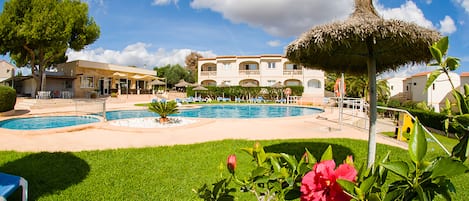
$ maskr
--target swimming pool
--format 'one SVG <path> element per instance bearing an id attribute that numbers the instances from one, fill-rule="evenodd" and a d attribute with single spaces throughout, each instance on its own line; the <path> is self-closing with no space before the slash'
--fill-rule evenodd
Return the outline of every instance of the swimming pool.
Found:
<path id="1" fill-rule="evenodd" d="M 17 130 L 32 130 L 45 129 L 65 127 L 93 123 L 101 121 L 97 118 L 88 116 L 44 116 L 42 117 L 15 118 L 1 121 L 0 122 L 0 128 L 12 129 Z"/>
<path id="2" fill-rule="evenodd" d="M 288 117 L 297 116 L 310 115 L 322 112 L 321 109 L 305 107 L 289 106 L 265 105 L 205 105 L 198 108 L 178 110 L 181 112 L 170 116 L 202 118 L 240 118 L 244 119 L 257 118 L 269 118 Z M 106 112 L 106 120 L 113 120 L 130 118 L 153 117 L 158 117 L 158 114 L 145 110 L 120 110 L 116 111 L 110 111 Z"/>

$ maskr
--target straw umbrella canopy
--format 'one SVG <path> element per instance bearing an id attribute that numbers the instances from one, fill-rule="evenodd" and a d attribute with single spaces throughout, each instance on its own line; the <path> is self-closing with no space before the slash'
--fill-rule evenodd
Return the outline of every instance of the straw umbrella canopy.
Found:
<path id="1" fill-rule="evenodd" d="M 186 87 L 190 85 L 191 84 L 187 82 L 183 79 L 182 79 L 176 84 L 174 85 L 177 87 Z"/>
<path id="2" fill-rule="evenodd" d="M 246 82 L 244 83 L 240 86 L 247 88 L 257 87 L 257 85 L 251 82 Z M 250 101 L 251 97 L 251 92 L 252 91 L 248 90 L 248 98 Z"/>
<path id="3" fill-rule="evenodd" d="M 217 87 L 224 88 L 229 87 L 231 86 L 225 83 L 227 82 L 223 81 L 222 83 L 217 86 Z M 222 96 L 224 99 L 224 91 L 223 89 Z"/>
<path id="4" fill-rule="evenodd" d="M 331 23 L 314 27 L 309 31 L 303 34 L 296 40 L 289 44 L 286 51 L 287 58 L 291 61 L 311 68 L 315 68 L 323 70 L 327 72 L 344 72 L 352 74 L 368 74 L 369 81 L 370 85 L 369 89 L 370 99 L 370 114 L 368 166 L 370 166 L 374 163 L 376 148 L 375 138 L 377 109 L 376 106 L 376 73 L 379 73 L 390 70 L 397 70 L 401 65 L 421 63 L 430 61 L 432 57 L 428 47 L 442 36 L 436 31 L 421 27 L 415 24 L 397 20 L 385 20 L 378 15 L 372 3 L 372 0 L 355 0 L 355 12 L 345 21 Z"/>
<path id="5" fill-rule="evenodd" d="M 281 89 L 285 87 L 285 85 L 281 84 L 283 83 L 279 81 L 277 82 L 271 86 L 272 88 Z M 283 99 L 283 93 L 281 92 L 280 91 L 281 99 Z M 278 99 L 278 95 L 277 93 L 277 97 Z"/>
<path id="6" fill-rule="evenodd" d="M 191 90 L 195 91 L 196 94 L 195 95 L 197 98 L 197 91 L 207 91 L 208 89 L 200 85 L 199 85 Z"/>
<path id="7" fill-rule="evenodd" d="M 151 82 L 149 83 L 152 85 L 166 85 L 166 83 L 157 79 Z"/>

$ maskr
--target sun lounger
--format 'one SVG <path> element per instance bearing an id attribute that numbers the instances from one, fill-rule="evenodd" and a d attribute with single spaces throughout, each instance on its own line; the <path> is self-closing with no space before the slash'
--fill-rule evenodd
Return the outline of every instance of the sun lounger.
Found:
<path id="1" fill-rule="evenodd" d="M 7 196 L 8 197 L 20 187 L 22 187 L 22 201 L 26 201 L 28 196 L 28 185 L 27 181 L 23 178 L 19 176 L 12 175 L 0 172 L 0 201 L 6 201 Z"/>

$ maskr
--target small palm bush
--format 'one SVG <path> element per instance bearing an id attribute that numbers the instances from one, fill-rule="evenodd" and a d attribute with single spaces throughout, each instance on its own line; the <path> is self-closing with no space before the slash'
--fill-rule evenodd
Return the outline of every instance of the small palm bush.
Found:
<path id="1" fill-rule="evenodd" d="M 160 114 L 160 122 L 167 122 L 169 119 L 166 117 L 169 115 L 178 113 L 177 103 L 174 101 L 169 101 L 167 102 L 152 102 L 148 107 L 149 110 L 158 114 L 159 116 Z"/>

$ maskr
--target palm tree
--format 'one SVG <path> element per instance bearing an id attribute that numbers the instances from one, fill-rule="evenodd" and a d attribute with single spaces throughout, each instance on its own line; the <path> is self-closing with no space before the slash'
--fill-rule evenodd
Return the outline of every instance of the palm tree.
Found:
<path id="1" fill-rule="evenodd" d="M 347 94 L 353 97 L 363 97 L 367 100 L 369 100 L 369 96 L 368 92 L 369 84 L 368 79 L 366 75 L 355 75 L 353 76 L 347 76 L 345 80 L 346 80 L 347 88 L 346 87 L 347 93 Z M 386 80 L 382 79 L 383 80 L 378 80 L 376 84 L 376 89 L 378 100 L 379 101 L 381 101 L 386 102 L 390 95 L 390 90 Z"/>
<path id="2" fill-rule="evenodd" d="M 170 101 L 168 102 L 152 102 L 148 107 L 149 110 L 156 113 L 160 115 L 159 122 L 161 123 L 165 123 L 169 121 L 168 116 L 168 115 L 175 114 L 179 112 L 177 107 L 177 103 L 174 101 Z"/>

